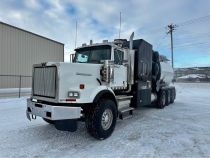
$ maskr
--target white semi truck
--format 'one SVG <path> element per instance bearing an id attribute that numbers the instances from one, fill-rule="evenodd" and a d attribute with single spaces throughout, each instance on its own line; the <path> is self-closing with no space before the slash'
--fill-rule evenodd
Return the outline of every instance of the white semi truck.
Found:
<path id="1" fill-rule="evenodd" d="M 142 39 L 133 40 L 134 33 L 133 32 L 128 42 L 126 39 L 118 39 L 113 42 L 104 41 L 100 43 L 93 44 L 91 41 L 89 45 L 84 44 L 80 47 L 75 49 L 76 53 L 72 63 L 54 62 L 50 62 L 39 64 L 33 66 L 32 89 L 31 97 L 27 101 L 27 106 L 26 115 L 29 120 L 34 119 L 38 116 L 43 118 L 47 122 L 54 125 L 59 130 L 76 131 L 78 121 L 85 121 L 86 127 L 90 135 L 98 139 L 105 139 L 111 135 L 114 130 L 116 124 L 117 118 L 124 119 L 130 117 L 135 109 L 141 106 L 152 105 L 162 109 L 167 105 L 174 102 L 176 95 L 175 87 L 171 86 L 173 77 L 173 70 L 169 63 L 165 61 L 160 61 L 159 53 L 152 50 L 152 45 Z"/>

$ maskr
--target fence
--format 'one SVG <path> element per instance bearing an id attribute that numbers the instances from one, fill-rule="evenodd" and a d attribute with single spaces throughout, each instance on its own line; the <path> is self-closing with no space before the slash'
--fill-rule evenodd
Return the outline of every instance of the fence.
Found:
<path id="1" fill-rule="evenodd" d="M 31 76 L 19 75 L 0 75 L 0 98 L 11 97 L 19 97 L 23 96 L 30 95 L 31 91 L 31 84 L 32 78 Z"/>

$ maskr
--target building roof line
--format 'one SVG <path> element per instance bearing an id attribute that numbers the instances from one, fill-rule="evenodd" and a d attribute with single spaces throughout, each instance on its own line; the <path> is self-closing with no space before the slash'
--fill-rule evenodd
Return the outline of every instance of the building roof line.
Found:
<path id="1" fill-rule="evenodd" d="M 21 28 L 7 23 L 0 21 L 0 25 L 1 24 L 14 28 L 22 31 L 27 33 L 32 34 L 34 35 L 45 39 L 59 44 L 64 45 L 64 43 L 59 42 L 55 40 L 49 38 L 38 34 L 32 32 Z"/>

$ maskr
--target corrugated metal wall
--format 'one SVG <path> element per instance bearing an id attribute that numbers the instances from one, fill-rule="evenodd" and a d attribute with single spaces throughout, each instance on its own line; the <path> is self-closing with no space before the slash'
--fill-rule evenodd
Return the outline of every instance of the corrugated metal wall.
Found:
<path id="1" fill-rule="evenodd" d="M 32 64 L 50 61 L 64 61 L 64 46 L 63 44 L 32 33 L 23 30 L 0 22 L 0 75 L 22 75 L 31 76 L 32 70 Z M 0 78 L 0 88 L 17 87 L 14 82 L 16 82 L 14 78 L 8 78 L 8 80 L 4 78 Z M 25 85 L 26 88 L 31 84 L 27 83 L 27 86 Z"/>

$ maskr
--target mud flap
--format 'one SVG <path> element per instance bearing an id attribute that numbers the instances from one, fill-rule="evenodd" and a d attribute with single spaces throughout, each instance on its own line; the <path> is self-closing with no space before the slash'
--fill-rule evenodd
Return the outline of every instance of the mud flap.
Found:
<path id="1" fill-rule="evenodd" d="M 55 128 L 59 130 L 66 131 L 68 131 L 73 132 L 77 130 L 77 120 L 75 119 L 70 119 L 68 120 L 59 120 L 55 121 Z"/>
<path id="2" fill-rule="evenodd" d="M 139 92 L 140 106 L 150 105 L 151 103 L 151 89 L 147 88 L 149 89 L 142 89 L 137 92 L 138 94 Z"/>
<path id="3" fill-rule="evenodd" d="M 27 109 L 26 111 L 26 117 L 29 118 L 27 119 L 31 121 L 31 118 L 29 113 Z"/>

